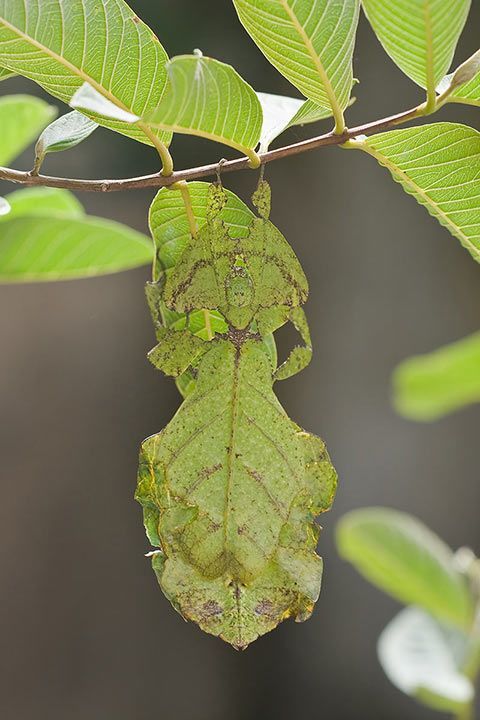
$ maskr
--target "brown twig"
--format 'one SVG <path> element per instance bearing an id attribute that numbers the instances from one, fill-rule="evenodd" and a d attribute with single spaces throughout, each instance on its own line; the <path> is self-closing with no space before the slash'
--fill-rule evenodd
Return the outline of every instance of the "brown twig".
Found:
<path id="1" fill-rule="evenodd" d="M 103 180 L 88 180 L 53 177 L 0 167 L 0 179 L 27 186 L 38 186 L 62 188 L 75 191 L 108 192 L 138 189 L 165 187 L 181 181 L 189 181 L 215 175 L 218 171 L 218 163 L 177 171 L 169 176 L 164 176 L 159 173 L 127 179 Z M 342 144 L 360 135 L 370 135 L 376 132 L 386 130 L 424 115 L 424 106 L 420 106 L 390 117 L 352 128 L 339 135 L 332 132 L 264 153 L 260 157 L 263 164 L 320 148 Z M 223 162 L 221 169 L 222 174 L 250 168 L 248 157 L 243 157 Z"/>

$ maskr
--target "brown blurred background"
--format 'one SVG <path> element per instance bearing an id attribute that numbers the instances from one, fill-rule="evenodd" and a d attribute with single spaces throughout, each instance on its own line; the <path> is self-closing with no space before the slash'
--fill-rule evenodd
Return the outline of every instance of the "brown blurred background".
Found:
<path id="1" fill-rule="evenodd" d="M 310 369 L 276 388 L 293 419 L 325 437 L 342 479 L 334 509 L 325 519 L 320 546 L 326 564 L 324 589 L 313 619 L 302 625 L 287 623 L 240 654 L 183 622 L 162 596 L 144 554 L 148 549 L 139 508 L 132 499 L 139 442 L 166 424 L 180 402 L 173 383 L 152 368 L 144 356 L 155 340 L 142 293 L 148 269 L 88 281 L 0 287 L 0 436 L 2 491 L 0 510 L 1 611 L 0 714 L 7 720 L 148 720 L 155 718 L 186 720 L 284 720 L 327 717 L 337 720 L 435 718 L 389 685 L 376 660 L 375 643 L 379 632 L 396 611 L 398 605 L 371 587 L 337 556 L 333 540 L 335 523 L 346 510 L 371 504 L 389 505 L 418 515 L 455 547 L 465 543 L 480 552 L 478 452 L 479 406 L 430 425 L 412 424 L 396 416 L 390 402 L 390 373 L 397 362 L 410 354 L 428 351 L 480 328 L 480 270 L 468 253 L 367 156 L 331 148 L 272 164 L 266 171 L 274 192 L 273 219 L 293 245 L 309 276 L 312 293 L 307 307 L 316 353 Z M 237 21 L 232 3 L 221 0 L 131 0 L 133 9 L 154 28 L 171 56 L 197 48 L 234 66 L 259 91 L 295 94 L 258 51 Z M 362 19 L 355 58 L 357 102 L 347 116 L 351 125 L 393 113 L 420 102 L 422 93 L 395 68 Z M 47 160 L 46 171 L 69 176 L 100 177 L 128 176 L 156 170 L 154 151 L 101 129 L 79 149 Z M 91 213 L 114 218 L 146 232 L 146 214 L 153 193 L 136 191 L 128 194 L 83 195 L 81 199 Z M 178 169 L 221 158 L 226 150 L 203 141 L 179 136 L 172 147 Z M 460 61 L 477 49 L 480 8 L 476 1 L 457 56 Z M 452 105 L 438 119 L 456 119 L 480 128 L 480 110 Z M 226 177 L 226 184 L 247 199 L 257 178 L 246 172 Z M 42 91 L 24 80 L 2 83 L 1 93 Z M 288 142 L 316 133 L 318 127 L 289 131 Z M 30 168 L 31 150 L 15 166 Z M 281 352 L 286 353 L 289 336 L 280 334 Z M 13 189 L 0 184 L 0 194 Z"/>

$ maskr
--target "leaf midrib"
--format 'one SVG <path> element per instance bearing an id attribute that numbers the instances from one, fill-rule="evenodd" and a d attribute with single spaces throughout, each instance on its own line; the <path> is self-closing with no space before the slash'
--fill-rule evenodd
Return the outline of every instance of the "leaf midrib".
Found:
<path id="1" fill-rule="evenodd" d="M 104 97 L 118 107 L 127 112 L 132 112 L 132 108 L 128 107 L 114 95 L 94 79 L 81 69 L 76 67 L 68 60 L 44 45 L 30 35 L 18 28 L 2 17 L 0 17 L 0 22 L 8 29 L 22 39 L 40 50 L 66 68 L 71 72 L 85 82 L 89 84 Z M 139 120 L 136 124 L 153 143 L 155 146 L 159 141 L 151 132 L 146 124 Z"/>
<path id="2" fill-rule="evenodd" d="M 281 4 L 291 20 L 294 27 L 301 39 L 304 43 L 311 58 L 316 68 L 326 92 L 328 98 L 334 115 L 337 121 L 343 114 L 337 98 L 323 64 L 315 50 L 313 44 L 292 8 L 288 5 L 288 0 L 280 0 Z"/>
<path id="3" fill-rule="evenodd" d="M 434 63 L 433 36 L 432 26 L 431 7 L 430 0 L 425 0 L 424 9 L 425 22 L 426 40 L 426 48 L 427 52 L 426 57 L 426 86 L 428 99 L 436 100 L 436 89 Z"/>

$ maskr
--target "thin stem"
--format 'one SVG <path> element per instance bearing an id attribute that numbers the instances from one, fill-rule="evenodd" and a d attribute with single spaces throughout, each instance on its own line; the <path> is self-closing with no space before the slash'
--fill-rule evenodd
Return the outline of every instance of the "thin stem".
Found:
<path id="1" fill-rule="evenodd" d="M 219 167 L 218 163 L 207 165 L 174 172 L 169 176 L 159 173 L 135 178 L 108 180 L 90 180 L 72 179 L 38 175 L 7 168 L 0 167 L 0 179 L 23 185 L 53 187 L 69 189 L 75 191 L 108 192 L 170 186 L 180 181 L 187 181 L 216 175 Z M 340 145 L 360 135 L 369 135 L 392 128 L 420 117 L 425 114 L 425 104 L 398 114 L 346 130 L 340 135 L 332 132 L 258 155 L 263 164 L 324 147 Z M 243 157 L 238 159 L 223 162 L 221 166 L 222 174 L 251 168 L 249 157 Z"/>

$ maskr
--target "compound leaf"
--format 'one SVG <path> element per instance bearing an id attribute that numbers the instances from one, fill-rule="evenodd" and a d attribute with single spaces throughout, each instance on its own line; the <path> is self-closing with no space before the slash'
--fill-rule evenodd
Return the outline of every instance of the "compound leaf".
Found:
<path id="1" fill-rule="evenodd" d="M 35 147 L 35 170 L 38 171 L 42 164 L 45 157 L 48 153 L 64 151 L 72 148 L 79 144 L 90 136 L 99 125 L 79 112 L 74 111 L 59 118 L 52 123 L 43 131 L 38 140 Z"/>
<path id="2" fill-rule="evenodd" d="M 38 98 L 24 95 L 13 95 L 0 98 L 0 164 L 4 166 L 25 150 L 38 136 L 43 129 L 56 116 L 56 109 Z"/>
<path id="3" fill-rule="evenodd" d="M 137 232 L 118 223 L 93 217 L 84 216 L 78 203 L 64 191 L 56 191 L 35 189 L 14 193 L 6 198 L 12 207 L 12 212 L 0 221 L 0 282 L 44 281 L 62 280 L 94 276 L 132 268 L 151 262 L 153 253 L 149 239 Z"/>
<path id="4" fill-rule="evenodd" d="M 404 416 L 416 420 L 434 420 L 471 403 L 480 402 L 480 332 L 469 337 L 437 350 L 430 354 L 410 358 L 399 365 L 395 372 L 393 382 L 396 409 Z"/>
<path id="5" fill-rule="evenodd" d="M 406 607 L 387 626 L 380 636 L 378 644 L 378 657 L 387 676 L 394 685 L 403 692 L 415 698 L 433 709 L 452 712 L 456 714 L 473 700 L 474 692 L 472 682 L 460 670 L 467 660 L 469 648 L 466 636 L 461 632 L 440 622 L 425 612 L 415 607 Z"/>
<path id="6" fill-rule="evenodd" d="M 427 89 L 430 95 L 434 95 L 435 89 L 450 67 L 458 40 L 466 21 L 472 0 L 362 0 L 365 12 L 375 33 L 389 56 L 406 75 L 422 87 Z"/>
<path id="7" fill-rule="evenodd" d="M 334 0 L 233 0 L 241 22 L 265 56 L 280 72 L 308 98 L 324 108 L 328 107 L 336 117 L 348 106 L 353 81 L 352 60 L 359 9 L 359 0 L 345 0 L 341 2 Z"/>
<path id="8" fill-rule="evenodd" d="M 262 109 L 255 92 L 232 67 L 211 58 L 198 54 L 179 56 L 172 59 L 168 64 L 169 88 L 163 100 L 153 112 L 145 117 L 150 125 L 172 132 L 197 135 L 225 144 L 234 148 L 256 160 L 256 156 L 253 150 L 259 142 L 262 124 Z"/>
<path id="9" fill-rule="evenodd" d="M 418 605 L 440 619 L 453 623 L 462 628 L 468 627 L 472 617 L 472 602 L 464 576 L 456 569 L 451 549 L 436 535 L 417 519 L 404 513 L 385 508 L 367 508 L 347 513 L 337 526 L 337 543 L 340 554 L 354 565 L 358 571 L 374 584 L 400 601 L 406 603 Z"/>
<path id="10" fill-rule="evenodd" d="M 167 84 L 165 64 L 168 58 L 162 46 L 152 31 L 134 13 L 123 0 L 71 0 L 67 3 L 57 0 L 24 0 L 0 0 L 0 66 L 31 79 L 43 87 L 51 94 L 68 104 L 77 90 L 86 82 L 93 87 L 104 97 L 119 107 L 138 116 L 145 115 L 159 104 Z M 134 125 L 117 121 L 92 113 L 91 118 L 100 124 L 147 144 L 168 143 L 172 134 L 152 130 L 141 123 Z"/>
<path id="11" fill-rule="evenodd" d="M 402 185 L 406 192 L 413 195 L 420 204 L 458 239 L 476 261 L 480 263 L 480 196 L 478 192 L 478 179 L 480 175 L 480 132 L 460 124 L 442 122 L 413 128 L 391 131 L 366 138 L 359 138 L 348 145 L 367 152 L 390 171 L 394 179 Z"/>

